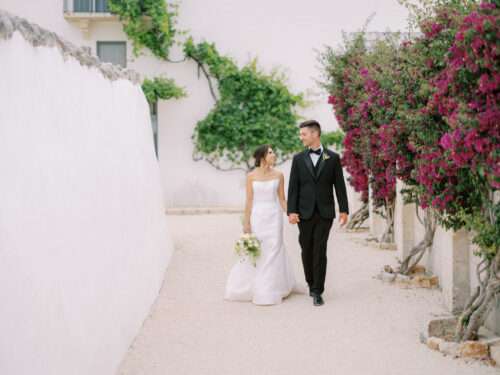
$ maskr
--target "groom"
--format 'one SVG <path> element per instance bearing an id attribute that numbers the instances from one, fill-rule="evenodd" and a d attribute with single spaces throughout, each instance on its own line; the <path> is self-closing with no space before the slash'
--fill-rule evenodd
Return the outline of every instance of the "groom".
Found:
<path id="1" fill-rule="evenodd" d="M 339 206 L 341 226 L 347 224 L 348 212 L 348 202 L 345 184 L 339 154 L 323 147 L 320 140 L 321 130 L 320 124 L 313 119 L 300 124 L 300 139 L 307 149 L 293 157 L 289 182 L 287 215 L 291 224 L 299 224 L 299 242 L 302 250 L 301 254 L 305 276 L 315 307 L 324 304 L 321 294 L 323 293 L 326 273 L 327 257 L 327 243 L 329 235 L 335 216 L 335 204 L 333 194 L 333 186 L 335 186 L 335 191 Z"/>

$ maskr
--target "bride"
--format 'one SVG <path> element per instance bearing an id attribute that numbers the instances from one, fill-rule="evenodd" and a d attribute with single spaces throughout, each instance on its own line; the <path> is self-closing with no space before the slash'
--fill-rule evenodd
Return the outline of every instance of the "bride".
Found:
<path id="1" fill-rule="evenodd" d="M 232 268 L 227 279 L 224 298 L 228 300 L 239 301 L 250 301 L 258 305 L 269 305 L 278 304 L 294 290 L 298 291 L 302 290 L 297 284 L 283 241 L 283 214 L 286 213 L 287 205 L 284 193 L 284 177 L 282 173 L 274 168 L 276 157 L 270 144 L 258 147 L 254 154 L 256 168 L 247 175 L 246 194 L 246 202 L 243 229 L 244 233 L 253 233 L 261 243 L 261 254 L 257 259 L 255 267 L 250 261 L 238 261 Z"/>

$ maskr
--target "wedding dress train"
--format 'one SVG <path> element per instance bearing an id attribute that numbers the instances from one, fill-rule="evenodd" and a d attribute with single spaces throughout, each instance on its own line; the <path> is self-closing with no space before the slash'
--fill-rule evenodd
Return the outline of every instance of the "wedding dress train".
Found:
<path id="1" fill-rule="evenodd" d="M 252 232 L 261 243 L 261 253 L 256 262 L 256 266 L 253 265 L 250 259 L 241 258 L 231 269 L 226 283 L 224 299 L 238 301 L 250 301 L 258 305 L 265 305 L 278 304 L 294 290 L 302 293 L 302 288 L 297 284 L 290 261 L 283 242 L 283 218 L 284 214 L 279 202 L 278 193 L 279 179 L 261 181 L 253 181 L 253 201 L 250 222 Z"/>

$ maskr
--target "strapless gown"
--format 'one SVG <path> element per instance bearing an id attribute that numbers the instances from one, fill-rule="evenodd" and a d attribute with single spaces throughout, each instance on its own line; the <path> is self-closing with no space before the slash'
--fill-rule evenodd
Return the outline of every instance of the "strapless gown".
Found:
<path id="1" fill-rule="evenodd" d="M 302 293 L 304 288 L 297 284 L 291 263 L 286 251 L 283 239 L 283 221 L 284 213 L 279 203 L 278 194 L 279 179 L 262 181 L 253 181 L 253 201 L 250 222 L 252 231 L 261 243 L 261 253 L 256 262 L 255 267 L 249 259 L 238 260 L 231 269 L 226 282 L 224 299 L 232 301 L 250 301 L 258 305 L 267 305 L 278 304 L 293 291 Z"/>

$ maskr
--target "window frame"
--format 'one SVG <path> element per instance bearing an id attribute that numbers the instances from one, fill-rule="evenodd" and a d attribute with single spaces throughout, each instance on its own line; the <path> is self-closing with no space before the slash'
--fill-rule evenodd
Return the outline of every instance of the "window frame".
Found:
<path id="1" fill-rule="evenodd" d="M 100 46 L 111 45 L 123 45 L 124 47 L 124 65 L 114 63 L 115 65 L 119 65 L 126 69 L 127 65 L 127 42 L 122 40 L 108 40 L 104 41 L 96 41 L 96 54 L 102 62 L 101 56 L 100 58 L 99 54 L 100 50 Z"/>

